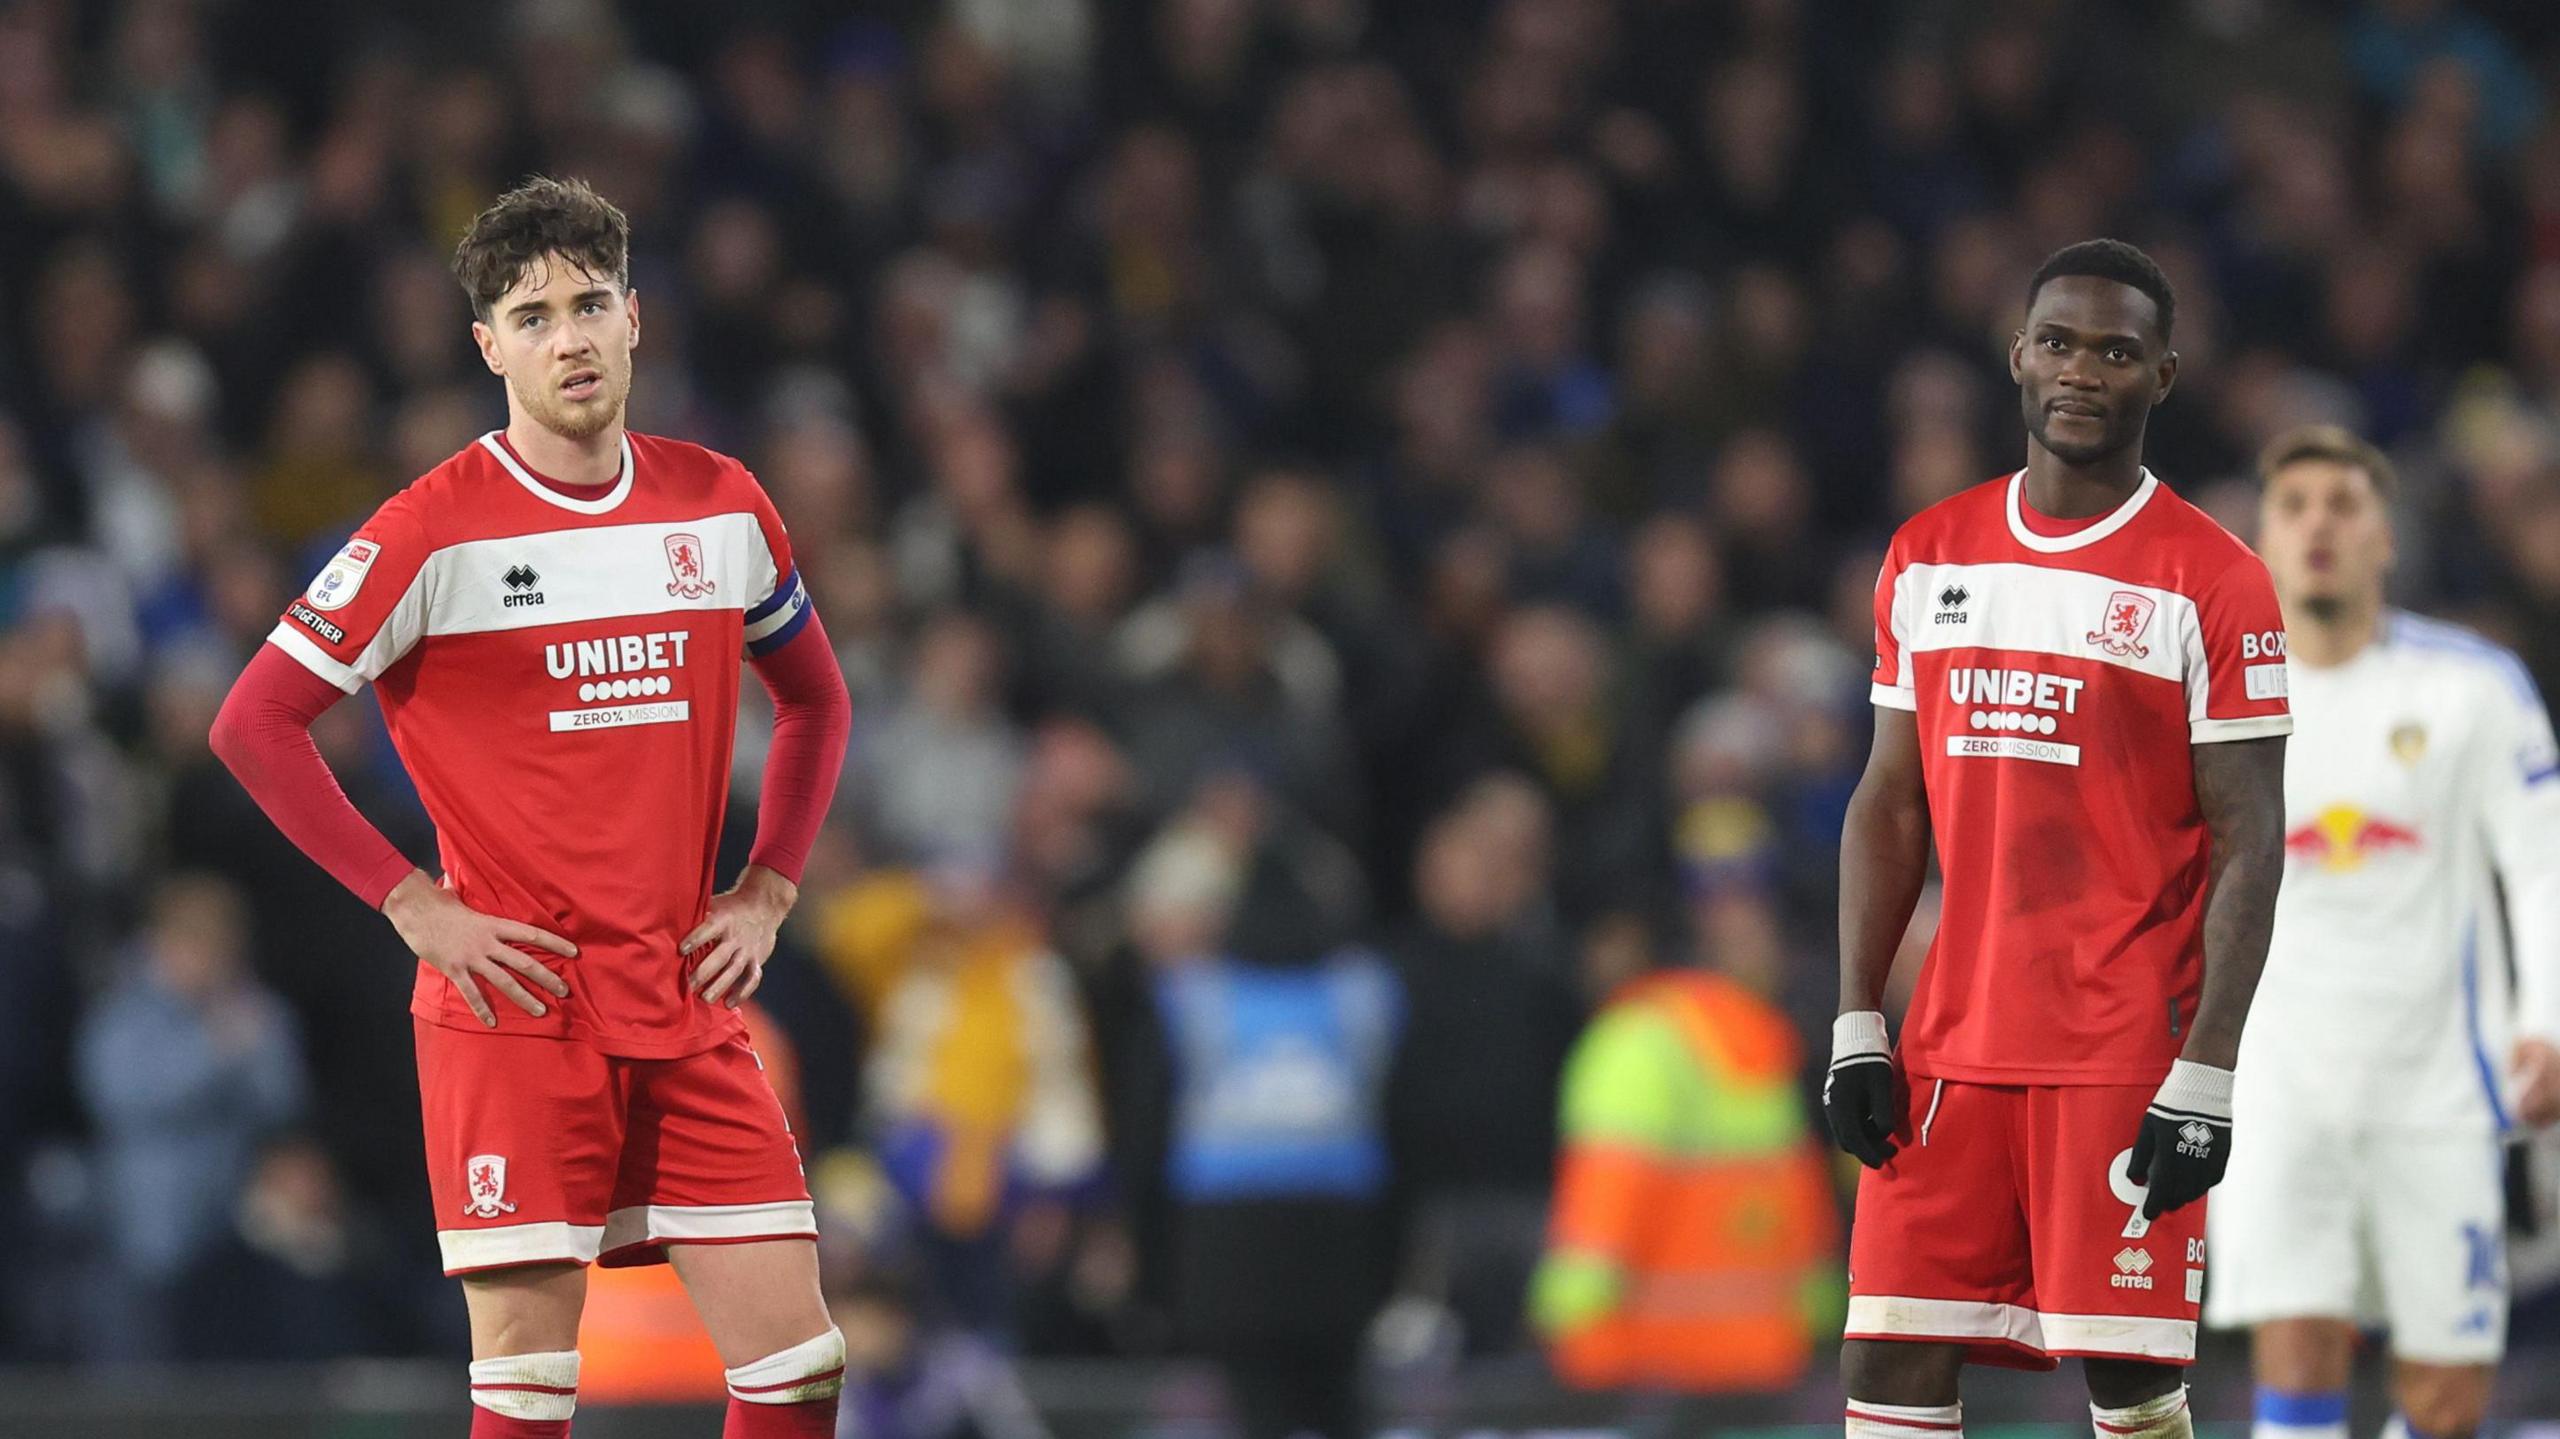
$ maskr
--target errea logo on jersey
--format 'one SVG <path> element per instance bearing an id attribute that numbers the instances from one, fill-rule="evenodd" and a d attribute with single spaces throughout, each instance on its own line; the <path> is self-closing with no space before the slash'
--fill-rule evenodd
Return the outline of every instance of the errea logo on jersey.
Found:
<path id="1" fill-rule="evenodd" d="M 508 608 L 542 605 L 546 601 L 543 592 L 538 588 L 541 577 L 531 566 L 518 562 L 509 568 L 501 578 L 506 591 L 502 598 L 502 604 Z"/>

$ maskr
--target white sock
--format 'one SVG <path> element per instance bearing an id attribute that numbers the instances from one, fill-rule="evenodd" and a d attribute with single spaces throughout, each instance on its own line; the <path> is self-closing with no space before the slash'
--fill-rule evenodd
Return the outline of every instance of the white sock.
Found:
<path id="1" fill-rule="evenodd" d="M 1961 1439 L 1961 1402 L 1943 1406 L 1899 1406 L 1882 1404 L 1851 1398 L 1846 1406 L 1846 1439 Z"/>
<path id="2" fill-rule="evenodd" d="M 842 1392 L 846 1353 L 841 1331 L 832 1327 L 820 1335 L 771 1355 L 725 1371 L 728 1390 L 733 1399 L 747 1403 L 781 1405 L 832 1399 Z"/>
<path id="3" fill-rule="evenodd" d="M 581 1360 L 576 1350 L 521 1354 L 473 1361 L 469 1367 L 472 1403 L 502 1416 L 531 1421 L 566 1421 L 574 1415 Z"/>
<path id="4" fill-rule="evenodd" d="M 2281 1390 L 2262 1384 L 2257 1387 L 2251 1439 L 2348 1439 L 2348 1395 L 2344 1390 L 2298 1392 Z"/>
<path id="5" fill-rule="evenodd" d="M 2093 1403 L 2091 1409 L 2097 1439 L 2193 1439 L 2193 1427 L 2186 1386 L 2182 1385 L 2175 1390 L 2140 1404 L 2119 1409 L 2102 1408 Z"/>

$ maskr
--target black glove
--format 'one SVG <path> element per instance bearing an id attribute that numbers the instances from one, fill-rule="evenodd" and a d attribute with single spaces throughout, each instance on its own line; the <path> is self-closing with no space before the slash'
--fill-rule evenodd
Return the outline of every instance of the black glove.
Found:
<path id="1" fill-rule="evenodd" d="M 2197 1200 L 2225 1176 L 2233 1139 L 2232 1108 L 2233 1073 L 2227 1070 L 2181 1060 L 2175 1064 L 2142 1119 L 2132 1148 L 2127 1178 L 2147 1188 L 2141 1211 L 2145 1219 L 2154 1219 Z"/>
<path id="2" fill-rule="evenodd" d="M 1835 1020 L 1833 1056 L 1825 1080 L 1822 1099 L 1826 1120 L 1835 1144 L 1869 1168 L 1882 1168 L 1897 1151 L 1892 1135 L 1899 1122 L 1895 1068 L 1887 1045 L 1884 1015 L 1874 1010 L 1841 1015 Z"/>

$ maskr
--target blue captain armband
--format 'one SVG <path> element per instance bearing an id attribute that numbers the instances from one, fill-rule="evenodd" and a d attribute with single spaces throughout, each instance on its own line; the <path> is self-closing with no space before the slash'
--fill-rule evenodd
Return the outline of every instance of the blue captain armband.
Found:
<path id="1" fill-rule="evenodd" d="M 796 567 L 783 574 L 769 597 L 746 611 L 744 618 L 745 651 L 751 659 L 772 653 L 788 642 L 806 626 L 812 610 Z"/>

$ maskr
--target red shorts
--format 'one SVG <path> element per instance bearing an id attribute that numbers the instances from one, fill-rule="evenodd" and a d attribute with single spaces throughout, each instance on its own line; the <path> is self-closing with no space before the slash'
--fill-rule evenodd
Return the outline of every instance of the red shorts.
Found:
<path id="1" fill-rule="evenodd" d="M 580 1041 L 462 1030 L 415 1022 L 429 1176 L 446 1274 L 553 1261 L 628 1265 L 664 1262 L 666 1245 L 816 1236 L 813 1209 L 789 1124 L 757 1058 L 742 1034 L 698 1054 L 663 1061 L 614 1057 Z"/>
<path id="2" fill-rule="evenodd" d="M 2069 1354 L 2192 1364 L 2204 1271 L 2205 1204 L 2199 1201 L 2147 1223 L 2138 1214 L 2143 1191 L 2124 1178 L 2132 1141 L 2156 1086 L 1998 1086 L 1912 1077 L 1897 1155 L 1884 1169 L 1861 1172 L 1850 1250 L 1849 1338 L 1952 1342 L 1967 1346 L 1971 1362 L 2048 1370 Z"/>

